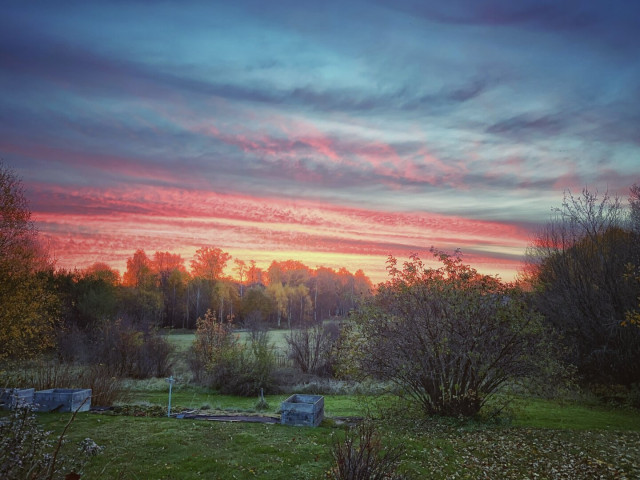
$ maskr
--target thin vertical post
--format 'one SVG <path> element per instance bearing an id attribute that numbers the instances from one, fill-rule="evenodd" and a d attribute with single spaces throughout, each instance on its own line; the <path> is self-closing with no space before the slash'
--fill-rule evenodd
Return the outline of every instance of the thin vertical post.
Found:
<path id="1" fill-rule="evenodd" d="M 172 386 L 175 381 L 175 380 L 172 375 L 170 377 L 165 380 L 169 383 L 169 390 L 168 409 L 168 417 L 172 416 L 171 415 L 171 404 L 172 390 Z"/>

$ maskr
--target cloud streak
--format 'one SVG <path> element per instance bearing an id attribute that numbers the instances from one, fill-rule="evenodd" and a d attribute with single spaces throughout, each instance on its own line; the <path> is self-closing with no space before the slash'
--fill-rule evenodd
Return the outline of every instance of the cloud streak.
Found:
<path id="1" fill-rule="evenodd" d="M 266 251 L 294 250 L 298 252 L 334 254 L 343 261 L 350 256 L 372 256 L 379 259 L 381 265 L 371 273 L 378 281 L 383 278 L 384 260 L 390 253 L 407 255 L 413 252 L 424 251 L 435 244 L 451 247 L 455 245 L 472 250 L 480 245 L 485 251 L 475 257 L 487 264 L 486 251 L 495 251 L 496 256 L 513 267 L 519 260 L 518 255 L 504 254 L 511 248 L 519 248 L 527 239 L 527 230 L 497 222 L 474 221 L 464 218 L 424 213 L 383 212 L 358 208 L 348 208 L 306 201 L 289 202 L 280 199 L 222 195 L 203 192 L 153 188 L 131 192 L 118 192 L 87 189 L 74 192 L 62 191 L 41 184 L 38 194 L 34 196 L 33 207 L 41 229 L 49 239 L 60 263 L 84 266 L 93 262 L 93 253 L 101 248 L 112 252 L 109 258 L 122 268 L 136 241 L 150 250 L 176 249 L 189 258 L 198 247 L 209 244 L 211 232 L 215 232 L 219 242 L 232 252 L 239 251 L 258 245 Z M 348 265 L 355 270 L 358 265 Z M 92 244 L 90 248 L 78 248 Z"/>

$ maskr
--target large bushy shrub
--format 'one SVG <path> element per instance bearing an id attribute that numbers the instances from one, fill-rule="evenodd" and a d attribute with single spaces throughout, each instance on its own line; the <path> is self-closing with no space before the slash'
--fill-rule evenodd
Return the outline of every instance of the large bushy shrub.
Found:
<path id="1" fill-rule="evenodd" d="M 266 332 L 253 332 L 247 344 L 240 342 L 232 327 L 232 323 L 218 321 L 214 313 L 209 310 L 204 317 L 198 319 L 196 337 L 189 356 L 189 364 L 196 380 L 218 390 L 222 393 L 249 396 L 254 396 L 262 389 L 267 393 L 275 388 L 273 374 L 275 363 L 273 348 L 269 343 Z"/>
<path id="2" fill-rule="evenodd" d="M 355 323 L 350 327 L 349 351 L 355 358 L 355 371 L 394 383 L 427 414 L 474 416 L 490 397 L 502 387 L 519 379 L 539 375 L 552 358 L 547 336 L 540 317 L 528 308 L 517 288 L 501 283 L 498 278 L 482 275 L 463 263 L 459 255 L 452 256 L 433 251 L 443 266 L 439 268 L 429 268 L 415 255 L 401 269 L 396 268 L 396 261 L 391 257 L 389 267 L 391 280 L 380 286 L 375 299 L 353 317 Z"/>
<path id="3" fill-rule="evenodd" d="M 301 328 L 292 330 L 285 336 L 289 349 L 289 357 L 297 368 L 303 373 L 308 373 L 326 377 L 333 376 L 333 369 L 335 353 L 335 344 L 340 334 L 339 327 L 331 323 L 326 326 L 319 324 L 311 326 L 305 326 Z"/>
<path id="4" fill-rule="evenodd" d="M 561 334 L 566 350 L 565 360 L 576 366 L 583 382 L 597 384 L 622 384 L 628 386 L 640 382 L 640 329 L 634 320 L 640 294 L 640 229 L 638 222 L 640 203 L 636 186 L 636 197 L 632 199 L 631 217 L 618 198 L 584 189 L 580 197 L 566 193 L 563 203 L 529 248 L 526 273 L 533 286 L 536 306 L 550 324 Z"/>

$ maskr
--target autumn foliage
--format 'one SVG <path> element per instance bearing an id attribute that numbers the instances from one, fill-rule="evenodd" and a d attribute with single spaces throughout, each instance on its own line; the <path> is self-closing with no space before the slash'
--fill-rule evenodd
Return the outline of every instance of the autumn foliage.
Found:
<path id="1" fill-rule="evenodd" d="M 57 315 L 57 296 L 48 288 L 47 280 L 51 267 L 39 242 L 20 180 L 14 174 L 0 163 L 0 359 L 7 357 L 28 358 L 54 345 L 54 326 Z"/>

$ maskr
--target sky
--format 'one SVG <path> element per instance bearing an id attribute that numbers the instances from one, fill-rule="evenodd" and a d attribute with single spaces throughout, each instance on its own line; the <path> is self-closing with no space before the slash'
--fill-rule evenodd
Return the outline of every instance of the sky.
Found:
<path id="1" fill-rule="evenodd" d="M 35 223 L 61 268 L 82 268 L 101 260 L 122 271 L 135 250 L 178 252 L 188 262 L 202 245 L 218 247 L 238 258 L 266 268 L 272 260 L 296 259 L 312 267 L 363 269 L 375 283 L 385 279 L 385 260 L 390 253 L 401 260 L 416 252 L 428 259 L 430 247 L 450 252 L 459 247 L 465 261 L 481 271 L 511 281 L 521 267 L 527 245 L 560 204 L 565 190 L 578 194 L 585 187 L 626 197 L 631 184 L 640 182 L 640 1 L 506 0 L 253 1 L 159 2 L 142 1 L 76 2 L 3 1 L 0 29 L 0 158 L 22 178 Z"/>

